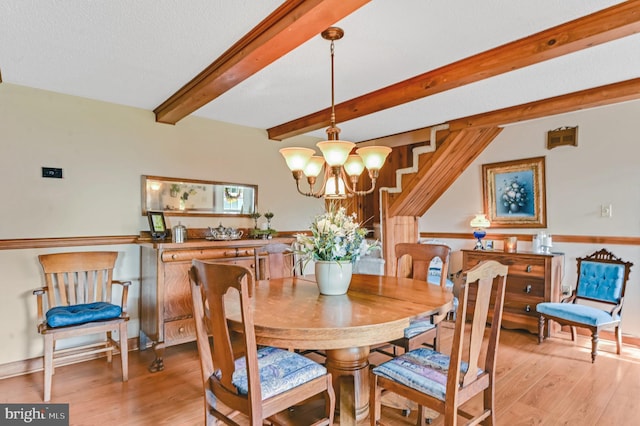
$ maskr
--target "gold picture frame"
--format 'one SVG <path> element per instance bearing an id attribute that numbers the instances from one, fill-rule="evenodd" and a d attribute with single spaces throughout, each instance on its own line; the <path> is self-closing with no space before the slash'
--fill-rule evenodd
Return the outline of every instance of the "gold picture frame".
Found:
<path id="1" fill-rule="evenodd" d="M 546 210 L 545 167 L 545 156 L 482 165 L 484 209 L 491 224 L 491 228 L 543 228 L 547 227 Z"/>

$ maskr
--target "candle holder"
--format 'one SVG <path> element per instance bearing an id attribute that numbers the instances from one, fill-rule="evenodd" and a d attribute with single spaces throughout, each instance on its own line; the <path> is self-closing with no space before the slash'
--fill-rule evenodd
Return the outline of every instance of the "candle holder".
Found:
<path id="1" fill-rule="evenodd" d="M 508 253 L 515 253 L 517 250 L 517 237 L 508 237 L 504 239 L 504 251 Z"/>

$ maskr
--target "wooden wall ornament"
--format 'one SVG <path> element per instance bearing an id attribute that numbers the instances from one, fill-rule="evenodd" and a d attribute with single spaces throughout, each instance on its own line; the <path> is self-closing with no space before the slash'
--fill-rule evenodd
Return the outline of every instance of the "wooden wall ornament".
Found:
<path id="1" fill-rule="evenodd" d="M 548 131 L 547 136 L 547 144 L 546 148 L 550 150 L 557 147 L 565 145 L 573 146 L 577 146 L 577 134 L 578 126 L 573 127 L 562 127 L 552 130 Z"/>

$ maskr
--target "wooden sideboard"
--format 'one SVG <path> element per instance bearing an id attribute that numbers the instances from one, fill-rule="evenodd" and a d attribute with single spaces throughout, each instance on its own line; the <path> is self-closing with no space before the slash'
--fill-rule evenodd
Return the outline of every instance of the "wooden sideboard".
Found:
<path id="1" fill-rule="evenodd" d="M 536 311 L 536 304 L 543 302 L 559 302 L 561 293 L 561 283 L 563 272 L 563 254 L 537 254 L 529 252 L 523 252 L 507 253 L 502 251 L 480 250 L 463 250 L 463 270 L 467 270 L 485 260 L 494 260 L 508 266 L 509 268 L 507 279 L 502 324 L 503 328 L 516 329 L 523 329 L 538 335 L 538 315 Z M 475 294 L 471 292 L 469 297 L 474 298 Z M 547 329 L 547 336 L 551 330 Z"/>
<path id="2" fill-rule="evenodd" d="M 141 253 L 141 281 L 139 346 L 141 350 L 153 347 L 156 357 L 149 369 L 154 372 L 164 369 L 163 358 L 164 347 L 170 346 L 195 340 L 195 325 L 193 318 L 192 301 L 188 273 L 192 259 L 213 260 L 243 265 L 252 270 L 257 279 L 269 279 L 272 274 L 279 277 L 283 276 L 283 266 L 282 253 L 270 248 L 285 244 L 290 245 L 293 239 L 276 238 L 271 240 L 243 240 L 227 241 L 189 240 L 183 243 L 140 241 Z"/>

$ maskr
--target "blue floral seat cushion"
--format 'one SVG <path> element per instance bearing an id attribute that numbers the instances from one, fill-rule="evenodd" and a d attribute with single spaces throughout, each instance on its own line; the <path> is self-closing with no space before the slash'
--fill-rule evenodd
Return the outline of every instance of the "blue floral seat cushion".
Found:
<path id="1" fill-rule="evenodd" d="M 376 367 L 372 370 L 374 374 L 388 378 L 406 386 L 417 390 L 443 401 L 445 400 L 446 386 L 448 372 L 450 361 L 449 356 L 427 348 L 418 348 L 384 363 Z M 463 362 L 460 369 L 464 372 L 468 369 L 468 364 Z M 482 374 L 483 370 L 479 369 L 478 375 Z"/>
<path id="2" fill-rule="evenodd" d="M 404 329 L 404 337 L 408 339 L 425 332 L 436 327 L 431 321 L 430 317 L 419 317 L 410 321 L 410 326 Z"/>
<path id="3" fill-rule="evenodd" d="M 120 306 L 105 302 L 94 302 L 94 303 L 65 306 L 60 306 L 49 309 L 46 314 L 46 320 L 49 327 L 60 327 L 81 324 L 91 322 L 111 319 L 120 317 L 122 310 Z"/>
<path id="4" fill-rule="evenodd" d="M 546 302 L 538 304 L 536 308 L 537 312 L 543 315 L 551 316 L 592 326 L 599 326 L 618 321 L 619 317 L 616 315 L 615 317 L 603 310 L 589 306 L 571 303 L 560 303 Z"/>
<path id="5" fill-rule="evenodd" d="M 262 398 L 266 399 L 327 374 L 326 368 L 319 364 L 297 353 L 271 347 L 263 347 L 257 351 Z M 240 357 L 235 362 L 235 371 L 232 378 L 232 383 L 237 387 L 239 394 L 248 395 L 248 381 L 245 357 Z"/>

